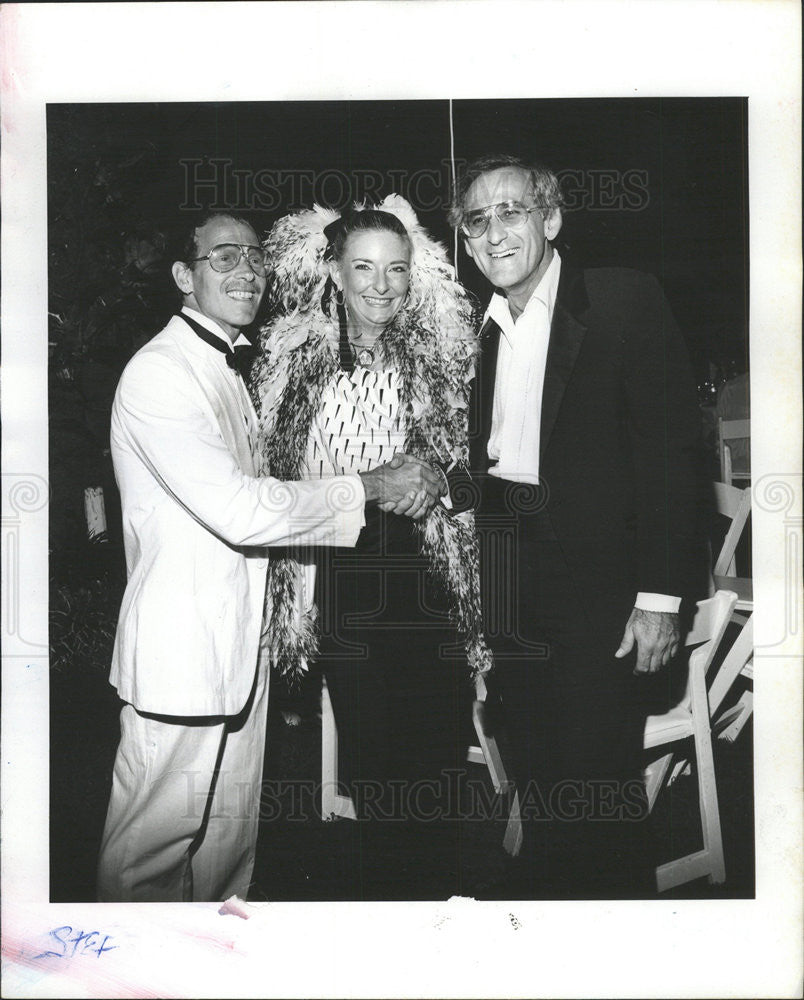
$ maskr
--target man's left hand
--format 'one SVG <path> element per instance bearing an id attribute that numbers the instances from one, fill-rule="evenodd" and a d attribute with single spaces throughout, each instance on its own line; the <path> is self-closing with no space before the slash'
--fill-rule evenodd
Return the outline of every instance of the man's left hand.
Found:
<path id="1" fill-rule="evenodd" d="M 615 654 L 618 659 L 630 653 L 636 642 L 637 650 L 637 658 L 633 674 L 658 672 L 661 667 L 665 666 L 677 653 L 680 641 L 679 615 L 675 613 L 650 611 L 634 608 L 627 622 L 620 646 Z"/>

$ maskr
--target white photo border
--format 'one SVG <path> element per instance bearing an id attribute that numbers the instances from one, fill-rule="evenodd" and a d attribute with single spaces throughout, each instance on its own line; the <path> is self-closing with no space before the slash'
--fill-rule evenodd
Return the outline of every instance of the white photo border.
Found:
<path id="1" fill-rule="evenodd" d="M 794 0 L 649 0 L 543 0 L 539 3 L 477 2 L 185 3 L 6 4 L 2 6 L 3 634 L 3 947 L 5 995 L 19 997 L 94 996 L 699 996 L 795 996 L 801 982 L 801 364 L 800 7 Z M 571 903 L 477 903 L 253 904 L 248 920 L 219 915 L 217 904 L 136 905 L 48 904 L 47 413 L 47 227 L 45 110 L 48 102 L 595 97 L 747 96 L 749 109 L 752 467 L 765 507 L 753 526 L 756 600 L 756 900 Z M 116 949 L 101 956 L 35 959 L 59 925 L 115 936 Z"/>

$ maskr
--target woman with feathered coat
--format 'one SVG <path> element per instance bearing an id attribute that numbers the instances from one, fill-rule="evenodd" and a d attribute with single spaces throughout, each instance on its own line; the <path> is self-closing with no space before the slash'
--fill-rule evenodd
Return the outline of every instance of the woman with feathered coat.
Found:
<path id="1" fill-rule="evenodd" d="M 359 818 L 407 820 L 413 828 L 454 808 L 455 776 L 444 773 L 463 767 L 471 717 L 471 676 L 490 667 L 490 655 L 481 634 L 475 525 L 463 489 L 446 489 L 467 459 L 466 421 L 468 390 L 476 347 L 472 307 L 467 293 L 454 279 L 443 248 L 429 238 L 406 200 L 391 194 L 375 209 L 356 209 L 341 215 L 318 207 L 278 220 L 264 244 L 273 265 L 274 316 L 262 329 L 261 354 L 253 373 L 253 389 L 260 416 L 265 471 L 284 479 L 320 478 L 370 469 L 396 456 L 413 456 L 445 471 L 445 495 L 431 510 L 426 496 L 410 496 L 395 509 L 371 509 L 355 550 L 290 551 L 269 565 L 267 635 L 275 668 L 284 675 L 297 676 L 316 658 L 326 676 L 338 728 L 341 777 L 351 792 Z"/>

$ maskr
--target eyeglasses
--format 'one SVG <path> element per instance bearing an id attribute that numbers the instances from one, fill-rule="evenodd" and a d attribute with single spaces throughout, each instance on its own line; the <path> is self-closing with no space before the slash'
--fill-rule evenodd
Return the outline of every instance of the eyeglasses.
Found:
<path id="1" fill-rule="evenodd" d="M 188 263 L 204 260 L 208 260 L 211 268 L 217 272 L 223 273 L 231 271 L 239 264 L 241 259 L 245 257 L 253 271 L 259 275 L 266 275 L 268 268 L 267 254 L 259 247 L 251 245 L 242 245 L 227 243 L 214 246 L 207 255 L 202 257 L 191 259 Z"/>
<path id="2" fill-rule="evenodd" d="M 539 206 L 526 207 L 520 201 L 510 200 L 483 208 L 470 211 L 463 217 L 460 228 L 465 235 L 470 238 L 477 238 L 483 235 L 489 227 L 492 214 L 507 229 L 519 229 L 525 224 L 530 213 L 537 210 Z"/>

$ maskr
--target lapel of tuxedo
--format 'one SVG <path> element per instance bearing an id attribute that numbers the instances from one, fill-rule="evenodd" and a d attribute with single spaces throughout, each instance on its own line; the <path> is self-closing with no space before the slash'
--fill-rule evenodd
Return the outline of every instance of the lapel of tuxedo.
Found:
<path id="1" fill-rule="evenodd" d="M 211 351 L 209 342 L 197 334 L 195 321 L 183 314 L 177 314 L 171 322 L 179 339 L 178 343 L 181 354 L 189 357 L 193 373 L 211 407 L 224 441 L 237 460 L 245 475 L 254 476 L 258 475 L 259 465 L 257 434 L 258 422 L 250 396 L 241 376 L 230 370 L 222 360 L 224 355 L 216 349 Z"/>
<path id="2" fill-rule="evenodd" d="M 540 439 L 540 458 L 543 459 L 556 421 L 567 385 L 578 356 L 587 327 L 578 319 L 589 306 L 581 270 L 568 266 L 562 260 L 562 265 L 549 340 L 542 401 Z"/>
<path id="3" fill-rule="evenodd" d="M 498 324 L 489 317 L 484 324 L 479 335 L 479 350 L 477 362 L 477 371 L 472 394 L 471 412 L 473 425 L 477 432 L 472 435 L 472 445 L 470 459 L 472 470 L 486 471 L 489 464 L 487 446 L 491 431 L 498 350 L 501 330 Z"/>

